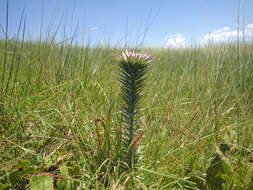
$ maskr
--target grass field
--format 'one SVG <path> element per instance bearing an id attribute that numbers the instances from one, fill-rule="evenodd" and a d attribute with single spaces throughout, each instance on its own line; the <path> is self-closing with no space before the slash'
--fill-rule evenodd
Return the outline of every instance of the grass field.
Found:
<path id="1" fill-rule="evenodd" d="M 119 172 L 119 168 L 117 135 L 121 125 L 121 116 L 120 109 L 121 99 L 118 62 L 115 58 L 121 50 L 109 46 L 79 47 L 69 44 L 58 44 L 49 40 L 45 41 L 29 42 L 10 40 L 1 40 L 0 45 L 0 139 L 0 189 L 36 189 L 36 183 L 41 184 L 45 181 L 45 189 L 51 189 L 54 182 L 54 189 L 155 189 L 216 189 L 253 190 L 253 73 L 253 44 L 233 45 L 229 44 L 212 46 L 204 48 L 172 49 L 137 49 L 136 51 L 148 53 L 154 56 L 149 68 L 141 97 L 138 134 L 145 133 L 138 146 L 140 162 L 132 169 L 125 172 Z M 103 140 L 111 143 L 104 149 L 100 147 Z M 43 189 L 40 185 L 37 189 Z"/>

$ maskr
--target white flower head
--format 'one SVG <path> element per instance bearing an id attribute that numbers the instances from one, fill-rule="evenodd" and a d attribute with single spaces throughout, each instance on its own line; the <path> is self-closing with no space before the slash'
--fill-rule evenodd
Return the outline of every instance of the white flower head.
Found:
<path id="1" fill-rule="evenodd" d="M 120 61 L 128 63 L 126 62 L 135 62 L 146 63 L 150 63 L 152 61 L 153 57 L 154 56 L 148 55 L 150 54 L 137 53 L 133 50 L 134 51 L 130 51 L 126 49 L 127 50 L 122 51 L 118 58 L 119 58 Z"/>

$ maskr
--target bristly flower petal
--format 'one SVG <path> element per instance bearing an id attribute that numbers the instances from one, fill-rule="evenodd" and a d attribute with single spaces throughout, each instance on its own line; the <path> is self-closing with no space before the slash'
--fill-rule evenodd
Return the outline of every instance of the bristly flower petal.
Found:
<path id="1" fill-rule="evenodd" d="M 118 56 L 120 62 L 133 62 L 146 63 L 150 63 L 152 60 L 153 58 L 154 57 L 148 54 L 137 53 L 134 51 L 130 51 L 126 49 L 127 50 L 125 50 L 120 53 L 122 54 Z"/>

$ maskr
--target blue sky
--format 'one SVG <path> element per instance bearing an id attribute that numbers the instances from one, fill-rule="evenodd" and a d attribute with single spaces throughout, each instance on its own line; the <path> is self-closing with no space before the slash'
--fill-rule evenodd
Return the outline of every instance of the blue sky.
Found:
<path id="1" fill-rule="evenodd" d="M 233 38 L 236 30 L 237 16 L 237 11 L 239 4 L 239 0 L 124 0 L 28 0 L 9 0 L 9 35 L 12 36 L 17 33 L 18 24 L 23 10 L 26 17 L 26 39 L 38 39 L 40 35 L 40 28 L 42 23 L 44 38 L 48 31 L 56 31 L 58 27 L 57 38 L 59 41 L 76 34 L 74 42 L 79 43 L 90 41 L 93 43 L 109 43 L 115 45 L 123 45 L 127 42 L 128 44 L 135 45 L 141 44 L 146 46 L 159 47 L 169 46 L 174 47 L 183 47 L 194 42 L 206 42 L 208 33 L 208 38 L 212 37 L 213 41 L 218 42 L 228 37 Z M 240 7 L 241 29 L 243 25 L 243 20 L 245 20 L 245 29 L 248 38 L 253 38 L 253 0 L 240 0 Z M 0 25 L 5 28 L 6 0 L 0 0 Z M 2 30 L 0 30 L 0 37 L 4 36 Z M 49 29 L 52 25 L 52 30 Z"/>

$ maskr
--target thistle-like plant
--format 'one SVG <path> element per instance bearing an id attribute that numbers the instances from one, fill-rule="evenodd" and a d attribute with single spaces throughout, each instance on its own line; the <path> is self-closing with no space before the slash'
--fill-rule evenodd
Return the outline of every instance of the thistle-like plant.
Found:
<path id="1" fill-rule="evenodd" d="M 135 53 L 134 51 L 130 52 L 126 50 L 127 51 L 123 51 L 119 57 L 119 61 L 120 73 L 119 79 L 121 83 L 122 103 L 121 107 L 122 115 L 122 140 L 123 156 L 123 160 L 127 165 L 129 170 L 134 167 L 132 166 L 138 162 L 137 145 L 143 134 L 141 134 L 138 138 L 136 132 L 138 128 L 138 120 L 137 116 L 139 108 L 139 102 L 141 97 L 141 93 L 144 86 L 145 74 L 149 65 L 148 65 L 152 60 L 152 56 L 145 54 Z"/>

